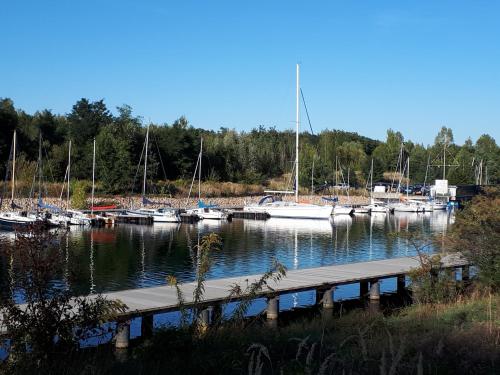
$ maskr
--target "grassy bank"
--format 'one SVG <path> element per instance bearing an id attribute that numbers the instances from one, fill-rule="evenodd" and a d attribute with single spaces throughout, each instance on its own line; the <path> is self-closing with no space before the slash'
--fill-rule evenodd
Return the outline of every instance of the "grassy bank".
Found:
<path id="1" fill-rule="evenodd" d="M 48 373 L 76 374 L 248 374 L 415 374 L 494 374 L 500 365 L 500 295 L 473 295 L 448 304 L 416 305 L 405 307 L 388 315 L 370 313 L 365 310 L 356 310 L 342 316 L 337 312 L 333 318 L 304 319 L 274 330 L 256 322 L 247 327 L 226 327 L 207 331 L 202 337 L 194 335 L 189 330 L 161 329 L 152 339 L 136 346 L 125 359 L 116 356 L 110 348 L 100 348 L 93 352 L 79 353 L 77 358 L 65 357 L 66 366 L 49 367 Z M 18 373 L 25 373 L 30 370 L 18 368 Z"/>

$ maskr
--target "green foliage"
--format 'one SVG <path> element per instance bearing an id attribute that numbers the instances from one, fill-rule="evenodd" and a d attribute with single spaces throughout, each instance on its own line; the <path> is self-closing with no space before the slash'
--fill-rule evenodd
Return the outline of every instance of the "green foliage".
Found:
<path id="1" fill-rule="evenodd" d="M 9 373 L 15 370 L 22 373 L 24 369 L 55 364 L 64 356 L 78 351 L 80 342 L 91 337 L 98 337 L 111 333 L 113 328 L 102 323 L 114 319 L 117 314 L 125 311 L 126 307 L 121 302 L 108 300 L 99 295 L 92 297 L 73 297 L 68 286 L 57 286 L 53 284 L 54 277 L 61 277 L 69 284 L 71 274 L 65 270 L 66 264 L 64 255 L 59 246 L 67 233 L 48 232 L 39 224 L 17 231 L 14 244 L 2 243 L 1 249 L 6 252 L 6 257 L 11 259 L 10 290 L 6 298 L 0 306 L 0 313 L 2 317 L 2 325 L 8 332 L 10 343 L 8 350 L 9 358 L 1 368 Z M 17 304 L 16 297 L 21 294 L 25 301 L 24 305 Z"/>
<path id="2" fill-rule="evenodd" d="M 89 187 L 88 181 L 79 180 L 72 183 L 72 187 L 71 206 L 75 209 L 84 209 L 88 208 L 86 202 L 87 194 Z"/>
<path id="3" fill-rule="evenodd" d="M 38 132 L 42 131 L 44 142 L 44 167 L 56 181 L 62 181 L 67 163 L 67 147 L 69 139 L 73 141 L 72 159 L 72 178 L 91 179 L 93 139 L 97 138 L 97 177 L 105 193 L 120 194 L 140 191 L 140 171 L 137 167 L 143 150 L 146 129 L 141 118 L 134 116 L 131 107 L 125 105 L 116 109 L 116 116 L 110 112 L 103 100 L 93 101 L 84 98 L 76 102 L 69 114 L 61 116 L 46 110 L 31 115 L 16 109 L 11 99 L 1 99 L 0 107 L 0 171 L 4 173 L 14 129 L 18 129 L 18 152 L 24 154 L 28 161 L 36 161 L 38 156 Z M 295 157 L 295 134 L 292 130 L 279 131 L 275 128 L 259 126 L 247 133 L 225 128 L 214 131 L 203 130 L 192 126 L 184 116 L 169 124 L 151 124 L 148 158 L 148 193 L 161 193 L 161 189 L 154 190 L 156 180 L 190 179 L 195 168 L 202 136 L 204 140 L 201 174 L 203 180 L 268 185 L 271 180 L 292 174 Z M 315 185 L 333 182 L 337 159 L 345 181 L 349 170 L 351 185 L 363 187 L 373 158 L 374 162 L 374 182 L 380 181 L 385 176 L 393 175 L 404 138 L 400 132 L 388 129 L 386 141 L 382 142 L 341 130 L 326 130 L 314 135 L 305 132 L 300 134 L 300 154 L 299 179 L 302 188 L 310 188 L 313 163 Z M 446 169 L 450 184 L 475 183 L 478 167 L 482 165 L 483 181 L 492 184 L 500 182 L 500 152 L 495 140 L 487 135 L 481 136 L 475 144 L 469 139 L 462 147 L 454 143 L 451 129 L 443 127 L 438 133 L 434 144 L 428 147 L 408 141 L 404 142 L 404 158 L 411 157 L 410 183 L 423 182 L 429 159 L 427 183 L 442 177 L 443 147 L 446 140 L 446 163 L 455 165 Z"/>
<path id="4" fill-rule="evenodd" d="M 200 312 L 207 307 L 203 304 L 204 298 L 204 287 L 207 275 L 210 270 L 213 261 L 212 252 L 220 250 L 222 246 L 222 242 L 219 236 L 215 233 L 211 233 L 202 237 L 199 244 L 195 247 L 196 255 L 195 259 L 197 272 L 195 281 L 197 286 L 194 289 L 190 300 L 187 301 L 181 286 L 173 275 L 168 275 L 167 280 L 168 284 L 176 289 L 177 296 L 179 305 L 181 329 L 186 329 L 192 331 L 198 335 L 205 332 L 207 327 L 200 323 Z M 230 317 L 226 318 L 219 316 L 219 320 L 213 323 L 214 328 L 219 328 L 223 320 L 226 323 L 240 324 L 243 320 L 251 304 L 260 293 L 267 292 L 268 295 L 274 292 L 272 285 L 277 283 L 286 276 L 286 268 L 275 259 L 271 268 L 258 279 L 244 286 L 237 284 L 231 285 L 230 290 L 225 302 L 220 308 L 222 312 L 229 302 L 235 300 L 239 301 L 237 306 L 234 310 Z"/>
<path id="5" fill-rule="evenodd" d="M 477 279 L 486 287 L 498 291 L 500 287 L 500 194 L 499 188 L 491 188 L 486 190 L 484 194 L 477 196 L 460 212 L 456 216 L 456 221 L 452 227 L 449 239 L 449 247 L 453 250 L 460 252 L 477 268 Z"/>

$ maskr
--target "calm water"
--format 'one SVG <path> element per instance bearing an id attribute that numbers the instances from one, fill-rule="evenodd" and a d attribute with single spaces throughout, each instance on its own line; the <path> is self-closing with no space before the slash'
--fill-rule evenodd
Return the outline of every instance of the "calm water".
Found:
<path id="1" fill-rule="evenodd" d="M 421 230 L 429 234 L 444 234 L 453 220 L 453 214 L 446 212 L 436 212 L 427 214 L 404 213 L 336 217 L 332 222 L 326 221 L 281 219 L 270 219 L 266 221 L 236 220 L 232 222 L 202 221 L 196 224 L 156 224 L 152 226 L 125 225 L 99 229 L 72 228 L 67 239 L 60 245 L 70 267 L 77 275 L 71 286 L 76 295 L 92 292 L 103 292 L 165 284 L 167 275 L 175 275 L 179 281 L 193 281 L 196 271 L 195 246 L 203 235 L 212 232 L 219 233 L 223 241 L 223 249 L 213 254 L 214 263 L 208 278 L 217 278 L 262 273 L 269 269 L 274 258 L 278 260 L 289 269 L 295 269 L 412 255 L 416 252 L 406 240 L 389 235 L 395 232 Z M 1 279 L 3 285 L 8 285 L 9 263 L 6 259 L 1 259 Z"/>

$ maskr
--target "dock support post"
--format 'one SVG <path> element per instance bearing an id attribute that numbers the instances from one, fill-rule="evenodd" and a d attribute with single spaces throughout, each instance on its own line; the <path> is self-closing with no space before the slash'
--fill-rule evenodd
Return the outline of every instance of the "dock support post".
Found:
<path id="1" fill-rule="evenodd" d="M 378 279 L 372 279 L 370 283 L 370 292 L 369 297 L 370 301 L 376 300 L 376 301 L 380 300 L 380 283 Z"/>
<path id="2" fill-rule="evenodd" d="M 453 283 L 457 282 L 456 281 L 456 270 L 453 266 L 450 270 L 450 278 Z"/>
<path id="3" fill-rule="evenodd" d="M 130 321 L 126 320 L 128 321 L 121 321 L 117 323 L 117 326 L 115 338 L 115 348 L 118 349 L 126 349 L 129 347 L 130 333 Z"/>
<path id="4" fill-rule="evenodd" d="M 380 311 L 380 281 L 377 279 L 371 279 L 370 282 L 369 298 L 368 309 L 370 313 L 379 313 Z"/>
<path id="5" fill-rule="evenodd" d="M 399 275 L 397 278 L 397 292 L 398 294 L 402 294 L 405 292 L 406 284 L 405 275 Z"/>
<path id="6" fill-rule="evenodd" d="M 368 293 L 368 281 L 360 281 L 360 298 L 365 298 L 365 297 Z"/>
<path id="7" fill-rule="evenodd" d="M 470 277 L 470 273 L 469 266 L 467 265 L 462 267 L 462 281 L 468 281 Z"/>
<path id="8" fill-rule="evenodd" d="M 201 310 L 199 314 L 198 321 L 198 328 L 201 332 L 205 332 L 207 329 L 210 323 L 210 312 L 209 308 L 204 308 L 206 309 Z"/>
<path id="9" fill-rule="evenodd" d="M 323 309 L 327 309 L 330 310 L 334 308 L 334 293 L 335 287 L 331 287 L 331 288 L 325 291 L 323 295 L 322 304 Z"/>
<path id="10" fill-rule="evenodd" d="M 150 338 L 153 334 L 153 326 L 154 316 L 152 315 L 143 315 L 141 319 L 141 336 L 143 339 Z"/>
<path id="11" fill-rule="evenodd" d="M 267 306 L 266 315 L 267 320 L 277 320 L 279 315 L 279 296 L 276 296 L 268 298 L 267 302 Z"/>

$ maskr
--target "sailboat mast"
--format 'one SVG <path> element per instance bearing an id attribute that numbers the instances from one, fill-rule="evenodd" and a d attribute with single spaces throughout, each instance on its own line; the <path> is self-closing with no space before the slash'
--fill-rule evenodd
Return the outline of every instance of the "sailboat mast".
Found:
<path id="1" fill-rule="evenodd" d="M 143 197 L 144 198 L 146 194 L 146 186 L 147 166 L 148 153 L 149 133 L 149 127 L 150 125 L 148 124 L 146 135 L 145 152 L 144 168 L 143 185 L 142 195 Z"/>
<path id="2" fill-rule="evenodd" d="M 407 176 L 406 193 L 408 199 L 409 193 L 409 169 L 410 165 L 409 156 L 407 159 Z"/>
<path id="3" fill-rule="evenodd" d="M 70 207 L 69 203 L 70 201 L 70 175 L 71 157 L 71 140 L 69 140 L 68 157 L 68 170 L 67 187 L 66 208 L 69 209 Z"/>
<path id="4" fill-rule="evenodd" d="M 202 199 L 201 198 L 201 177 L 202 157 L 203 143 L 203 139 L 201 136 L 200 147 L 199 160 L 198 179 L 198 191 L 199 189 L 198 200 Z"/>
<path id="5" fill-rule="evenodd" d="M 370 181 L 370 186 L 371 198 L 373 198 L 373 159 L 372 157 L 371 164 Z"/>
<path id="6" fill-rule="evenodd" d="M 42 136 L 41 131 L 40 129 L 39 138 L 39 146 L 38 165 L 38 198 L 40 201 L 41 197 L 41 193 L 42 187 L 41 188 L 42 174 Z"/>
<path id="7" fill-rule="evenodd" d="M 445 133 L 445 136 L 443 148 L 443 180 L 446 179 L 446 150 L 447 136 Z"/>
<path id="8" fill-rule="evenodd" d="M 13 155 L 12 174 L 12 186 L 11 199 L 12 203 L 14 201 L 15 185 L 15 175 L 16 155 L 16 130 L 14 130 L 13 141 Z"/>
<path id="9" fill-rule="evenodd" d="M 300 116 L 299 109 L 299 96 L 300 84 L 299 80 L 300 70 L 299 63 L 296 66 L 296 147 L 295 170 L 295 179 L 296 183 L 295 188 L 295 200 L 298 204 L 299 184 L 299 114 Z"/>
<path id="10" fill-rule="evenodd" d="M 96 146 L 96 142 L 94 137 L 93 144 L 93 155 L 92 174 L 92 182 L 91 201 L 91 212 L 93 216 L 94 205 L 94 201 L 95 181 L 95 162 Z"/>

